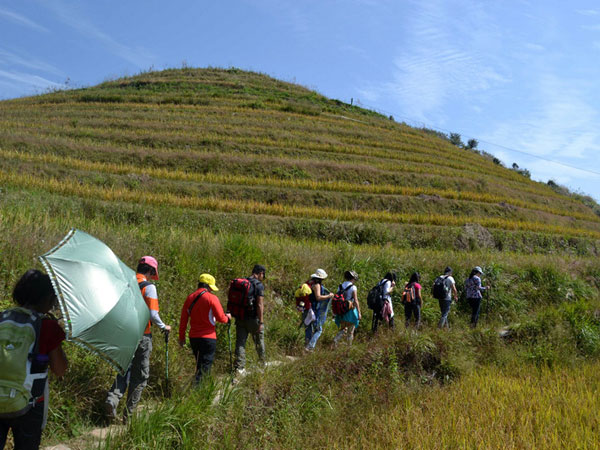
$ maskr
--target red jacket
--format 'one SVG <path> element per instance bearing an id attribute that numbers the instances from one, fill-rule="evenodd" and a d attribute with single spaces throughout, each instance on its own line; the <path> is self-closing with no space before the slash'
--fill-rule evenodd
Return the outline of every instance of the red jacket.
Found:
<path id="1" fill-rule="evenodd" d="M 222 323 L 227 323 L 228 319 L 224 312 L 219 300 L 217 297 L 204 288 L 200 288 L 188 296 L 182 308 L 180 320 L 179 335 L 179 341 L 185 340 L 185 334 L 189 319 L 190 325 L 189 338 L 205 338 L 216 339 L 215 320 Z M 193 301 L 204 289 L 206 291 L 196 302 L 191 312 L 191 316 L 187 313 Z"/>

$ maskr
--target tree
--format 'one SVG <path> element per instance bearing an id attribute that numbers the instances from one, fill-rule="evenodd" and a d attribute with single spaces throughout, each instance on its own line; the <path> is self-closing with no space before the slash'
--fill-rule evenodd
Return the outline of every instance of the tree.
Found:
<path id="1" fill-rule="evenodd" d="M 475 139 L 469 139 L 467 143 L 467 144 L 466 148 L 472 150 L 477 149 L 478 145 L 478 141 Z"/>
<path id="2" fill-rule="evenodd" d="M 464 145 L 461 139 L 461 135 L 458 133 L 450 133 L 449 135 L 449 139 L 452 144 L 458 147 L 464 147 Z"/>

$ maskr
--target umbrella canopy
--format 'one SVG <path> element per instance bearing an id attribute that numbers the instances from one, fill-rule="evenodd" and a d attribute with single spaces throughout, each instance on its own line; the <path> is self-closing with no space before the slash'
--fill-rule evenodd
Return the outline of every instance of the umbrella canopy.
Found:
<path id="1" fill-rule="evenodd" d="M 132 359 L 149 319 L 149 311 L 139 289 L 135 272 L 127 266 L 101 241 L 80 230 L 72 229 L 60 243 L 47 253 L 39 257 L 51 278 L 65 322 L 65 330 L 67 338 L 93 351 L 108 361 L 121 373 L 125 373 Z"/>

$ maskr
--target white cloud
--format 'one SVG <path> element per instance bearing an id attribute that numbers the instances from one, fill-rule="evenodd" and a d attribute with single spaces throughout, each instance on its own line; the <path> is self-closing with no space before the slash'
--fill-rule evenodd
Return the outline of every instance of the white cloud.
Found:
<path id="1" fill-rule="evenodd" d="M 129 46 L 121 43 L 97 27 L 90 21 L 86 18 L 76 13 L 73 7 L 65 4 L 57 0 L 52 1 L 44 4 L 52 10 L 53 10 L 60 20 L 65 24 L 73 28 L 84 36 L 100 43 L 111 53 L 135 65 L 140 68 L 144 68 L 150 65 L 154 57 L 150 52 L 143 48 Z"/>
<path id="2" fill-rule="evenodd" d="M 15 23 L 28 27 L 37 31 L 48 32 L 48 29 L 21 15 L 11 11 L 1 8 L 0 9 L 0 17 L 3 17 Z"/>
<path id="3" fill-rule="evenodd" d="M 23 87 L 25 87 L 33 90 L 38 89 L 42 90 L 55 88 L 59 89 L 64 87 L 64 85 L 55 82 L 36 75 L 34 75 L 27 73 L 6 71 L 0 69 L 0 82 L 10 88 L 18 88 L 21 92 Z"/>
<path id="4" fill-rule="evenodd" d="M 29 56 L 25 57 L 17 55 L 5 49 L 0 48 L 0 64 L 5 65 L 15 65 L 24 67 L 28 69 L 37 70 L 61 76 L 63 76 L 63 72 L 51 65 L 39 60 L 37 60 Z"/>
<path id="5" fill-rule="evenodd" d="M 479 39 L 489 41 L 488 35 L 496 33 L 489 19 L 482 10 L 459 0 L 449 6 L 444 2 L 439 0 L 431 2 L 414 2 L 414 10 L 410 11 L 402 28 L 406 36 L 397 50 L 398 54 L 394 60 L 394 71 L 390 81 L 382 83 L 377 87 L 381 92 L 382 97 L 393 97 L 400 107 L 416 119 L 426 121 L 435 115 L 438 122 L 444 120 L 439 114 L 445 104 L 456 99 L 462 101 L 475 91 L 488 91 L 491 87 L 508 82 L 508 77 L 504 75 L 489 62 L 492 58 L 489 51 L 481 52 L 476 44 Z M 451 17 L 450 8 L 462 8 L 460 12 L 465 14 L 459 22 Z"/>
<path id="6" fill-rule="evenodd" d="M 542 52 L 546 51 L 546 48 L 543 46 L 538 44 L 532 43 L 526 43 L 525 46 L 526 49 L 531 50 L 537 52 Z"/>
<path id="7" fill-rule="evenodd" d="M 588 16 L 596 16 L 600 15 L 600 10 L 590 9 L 588 10 L 576 10 L 577 13 L 581 15 Z"/>

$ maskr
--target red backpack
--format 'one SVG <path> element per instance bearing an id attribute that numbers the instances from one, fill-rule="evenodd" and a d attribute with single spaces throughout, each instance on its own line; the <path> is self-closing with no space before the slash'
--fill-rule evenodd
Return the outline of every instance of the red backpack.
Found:
<path id="1" fill-rule="evenodd" d="M 354 285 L 351 283 L 344 289 L 342 289 L 342 285 L 339 286 L 337 292 L 332 299 L 332 311 L 334 315 L 344 315 L 349 311 L 354 308 L 354 301 L 346 300 L 345 295 L 346 291 Z"/>
<path id="2" fill-rule="evenodd" d="M 245 319 L 248 313 L 254 310 L 254 298 L 250 294 L 252 284 L 247 278 L 236 278 L 231 281 L 228 292 L 228 300 L 226 308 L 229 313 L 234 317 L 241 320 Z"/>

